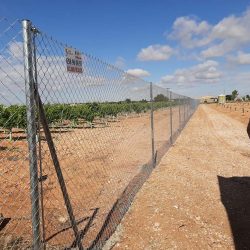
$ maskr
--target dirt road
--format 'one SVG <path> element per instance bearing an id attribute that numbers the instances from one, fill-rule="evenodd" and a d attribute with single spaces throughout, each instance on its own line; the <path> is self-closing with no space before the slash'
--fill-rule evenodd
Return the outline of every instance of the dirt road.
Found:
<path id="1" fill-rule="evenodd" d="M 246 133 L 246 125 L 224 114 L 213 109 L 207 105 L 201 105 L 175 144 L 164 157 L 149 179 L 138 194 L 132 206 L 114 235 L 105 248 L 107 249 L 148 249 L 250 249 L 250 142 Z"/>

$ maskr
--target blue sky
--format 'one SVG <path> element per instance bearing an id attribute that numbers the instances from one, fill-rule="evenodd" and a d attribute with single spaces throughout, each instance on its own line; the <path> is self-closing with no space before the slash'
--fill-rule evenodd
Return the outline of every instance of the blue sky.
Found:
<path id="1" fill-rule="evenodd" d="M 199 0 L 189 0 L 181 1 L 175 0 L 161 1 L 157 0 L 149 1 L 128 0 L 124 1 L 115 0 L 97 1 L 45 1 L 10 1 L 2 0 L 0 6 L 0 15 L 9 18 L 26 18 L 31 20 L 38 28 L 57 39 L 122 68 L 132 74 L 140 76 L 148 81 L 152 81 L 179 93 L 195 97 L 203 95 L 217 95 L 225 91 L 229 94 L 235 87 L 242 95 L 250 93 L 250 26 L 250 1 L 220 0 L 203 1 Z"/>

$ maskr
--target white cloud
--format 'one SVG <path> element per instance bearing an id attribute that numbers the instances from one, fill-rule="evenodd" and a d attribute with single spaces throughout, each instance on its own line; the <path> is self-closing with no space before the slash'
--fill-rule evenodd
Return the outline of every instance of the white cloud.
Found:
<path id="1" fill-rule="evenodd" d="M 12 40 L 14 41 L 9 42 L 5 50 L 2 50 L 0 56 L 0 103 L 10 104 L 17 103 L 25 103 L 25 86 L 24 69 L 22 57 L 23 57 L 23 47 L 21 42 Z"/>
<path id="2" fill-rule="evenodd" d="M 169 84 L 186 85 L 190 85 L 208 83 L 214 83 L 218 81 L 221 78 L 222 74 L 217 68 L 218 66 L 218 62 L 211 60 L 209 60 L 202 63 L 189 68 L 180 69 L 176 70 L 174 74 L 172 75 L 167 75 L 161 78 L 161 84 Z"/>
<path id="3" fill-rule="evenodd" d="M 126 63 L 126 61 L 123 57 L 119 56 L 119 58 L 118 56 L 114 64 L 114 65 L 119 68 L 122 69 L 125 67 Z"/>
<path id="4" fill-rule="evenodd" d="M 241 16 L 237 17 L 233 15 L 225 18 L 221 20 L 218 24 L 214 26 L 211 33 L 211 37 L 214 39 L 237 39 L 242 42 L 245 42 L 249 40 L 250 34 L 248 34 L 249 29 L 250 30 L 249 26 L 250 16 L 250 10 L 245 11 Z"/>
<path id="5" fill-rule="evenodd" d="M 142 69 L 138 69 L 139 68 L 135 69 L 131 69 L 127 70 L 127 73 L 133 76 L 138 77 L 145 77 L 150 76 L 150 73 L 147 71 Z"/>
<path id="6" fill-rule="evenodd" d="M 186 16 L 182 17 L 180 17 L 176 19 L 173 25 L 173 30 L 168 37 L 168 38 L 172 39 L 177 40 L 181 43 L 182 46 L 188 48 L 192 48 L 207 45 L 205 44 L 209 43 L 209 38 L 205 35 L 211 30 L 211 26 L 205 21 L 198 22 L 193 18 Z"/>
<path id="7" fill-rule="evenodd" d="M 22 62 L 23 54 L 23 46 L 22 42 L 18 41 L 14 41 L 14 40 L 10 42 L 8 46 L 8 50 L 7 50 L 11 58 L 14 58 L 16 60 L 21 60 Z"/>
<path id="8" fill-rule="evenodd" d="M 241 51 L 238 51 L 237 56 L 230 56 L 228 57 L 228 61 L 235 64 L 245 65 L 246 64 L 250 64 L 250 53 L 245 53 Z"/>
<path id="9" fill-rule="evenodd" d="M 223 19 L 217 24 L 213 27 L 208 37 L 212 43 L 212 40 L 215 44 L 201 52 L 202 57 L 206 58 L 217 57 L 222 56 L 236 49 L 246 46 L 250 41 L 250 10 L 248 10 L 241 15 L 242 16 L 237 17 L 233 15 Z"/>
<path id="10" fill-rule="evenodd" d="M 166 45 L 161 45 L 157 44 L 155 45 L 151 45 L 146 48 L 140 49 L 142 50 L 138 53 L 137 58 L 142 61 L 160 61 L 167 60 L 173 55 L 174 51 L 170 46 Z"/>
<path id="11" fill-rule="evenodd" d="M 228 53 L 245 46 L 249 44 L 250 40 L 250 9 L 249 9 L 239 16 L 232 15 L 224 18 L 216 24 L 214 25 L 209 24 L 207 21 L 198 21 L 197 18 L 186 16 L 177 18 L 174 23 L 172 28 L 172 32 L 168 36 L 169 39 L 173 39 L 179 42 L 182 47 L 188 49 L 193 49 L 203 47 L 203 49 L 200 54 L 204 60 L 205 59 L 215 57 L 219 57 L 223 56 Z"/>
<path id="12" fill-rule="evenodd" d="M 83 74 L 78 74 L 67 72 L 65 57 L 64 53 L 52 54 L 45 54 L 43 47 L 37 46 L 37 66 L 39 90 L 43 101 L 54 103 L 64 102 L 69 103 L 91 101 L 124 100 L 124 93 L 119 91 L 119 84 L 124 84 L 123 75 L 122 77 L 123 71 L 117 71 L 116 67 L 111 67 L 107 64 L 105 64 L 83 54 Z M 8 104 L 25 103 L 25 82 L 22 47 L 22 43 L 16 41 L 8 43 L 5 50 L 0 53 L 0 103 Z M 133 84 L 144 81 L 124 73 L 126 76 L 126 83 Z M 109 90 L 111 85 L 116 91 L 107 91 L 107 87 Z M 96 71 L 96 68 L 103 70 L 101 71 Z"/>
<path id="13" fill-rule="evenodd" d="M 228 41 L 224 41 L 217 45 L 214 45 L 210 47 L 209 48 L 204 50 L 200 53 L 201 57 L 206 59 L 207 58 L 218 57 L 222 56 L 231 51 L 232 51 L 235 46 L 235 45 Z"/>

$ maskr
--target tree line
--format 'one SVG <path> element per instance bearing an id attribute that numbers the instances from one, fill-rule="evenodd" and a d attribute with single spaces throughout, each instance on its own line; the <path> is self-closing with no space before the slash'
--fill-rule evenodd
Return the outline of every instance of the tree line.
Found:
<path id="1" fill-rule="evenodd" d="M 239 94 L 238 90 L 234 89 L 236 90 L 233 90 L 231 94 L 226 95 L 226 100 L 229 101 L 234 101 L 239 95 Z M 244 96 L 243 95 L 241 99 L 244 101 L 249 101 L 250 99 L 250 95 L 248 94 Z"/>

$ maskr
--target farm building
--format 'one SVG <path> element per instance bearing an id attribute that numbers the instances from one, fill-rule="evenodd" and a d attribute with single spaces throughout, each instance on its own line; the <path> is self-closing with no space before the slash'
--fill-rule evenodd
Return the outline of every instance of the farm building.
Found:
<path id="1" fill-rule="evenodd" d="M 218 98 L 217 97 L 209 96 L 203 96 L 202 98 L 201 96 L 201 101 L 199 102 L 204 103 L 217 103 L 218 102 Z"/>
<path id="2" fill-rule="evenodd" d="M 226 103 L 226 95 L 222 94 L 218 96 L 218 102 L 219 104 L 223 104 Z"/>

